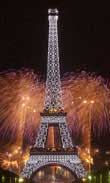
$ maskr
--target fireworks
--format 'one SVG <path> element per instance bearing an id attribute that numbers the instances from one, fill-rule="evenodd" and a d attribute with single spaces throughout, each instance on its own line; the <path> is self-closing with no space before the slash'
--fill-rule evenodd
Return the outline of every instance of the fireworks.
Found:
<path id="1" fill-rule="evenodd" d="M 43 109 L 44 97 L 44 83 L 39 81 L 39 77 L 31 71 L 19 71 L 17 72 L 4 73 L 0 75 L 0 133 L 1 139 L 4 139 L 9 142 L 13 142 L 13 140 L 22 138 L 22 134 L 24 135 L 24 139 L 25 143 L 29 141 L 32 142 L 36 135 L 38 126 L 40 119 L 40 113 Z M 103 78 L 90 74 L 85 73 L 87 72 L 83 72 L 76 75 L 69 75 L 65 77 L 62 82 L 63 96 L 64 103 L 65 107 L 65 111 L 67 112 L 68 121 L 69 125 L 74 132 L 76 137 L 79 132 L 85 133 L 85 130 L 91 131 L 90 130 L 91 125 L 95 132 L 97 128 L 100 133 L 104 129 L 102 128 L 107 128 L 109 112 L 107 102 L 108 102 L 107 98 L 109 93 L 107 87 L 104 82 Z"/>
<path id="2" fill-rule="evenodd" d="M 39 120 L 41 110 L 42 112 L 43 96 L 43 84 L 38 81 L 38 77 L 33 72 L 23 71 L 19 71 L 17 72 L 5 73 L 0 75 L 0 138 L 4 140 L 5 138 L 5 141 L 11 143 L 16 140 L 22 138 L 23 134 L 26 140 L 30 139 L 30 142 L 33 138 L 33 134 L 37 133 L 36 132 L 37 127 Z"/>
<path id="3" fill-rule="evenodd" d="M 21 70 L 16 72 L 6 72 L 0 74 L 0 134 L 1 144 L 16 144 L 21 146 L 33 144 L 35 141 L 40 120 L 40 114 L 43 110 L 45 85 L 44 82 L 40 81 L 39 76 L 33 73 L 32 71 Z M 99 135 L 103 130 L 108 128 L 109 122 L 110 107 L 109 106 L 109 95 L 110 91 L 107 87 L 103 78 L 95 75 L 82 72 L 83 73 L 72 75 L 74 74 L 70 74 L 65 76 L 62 81 L 62 86 L 64 105 L 65 110 L 67 113 L 68 123 L 75 141 L 79 142 L 79 144 L 83 144 L 89 148 L 90 150 L 90 146 L 91 128 L 95 135 L 97 131 Z M 3 167 L 13 166 L 17 168 L 18 162 L 15 157 L 11 162 L 3 157 L 4 161 Z M 90 160 L 91 156 L 89 151 L 88 157 Z M 83 143 L 79 140 L 82 138 Z M 14 152 L 19 150 L 15 149 Z M 7 146 L 5 145 L 5 146 L 7 150 Z"/>
<path id="4" fill-rule="evenodd" d="M 75 129 L 79 129 L 80 128 L 83 133 L 85 133 L 85 129 L 89 127 L 90 125 L 95 133 L 97 129 L 98 130 L 99 134 L 102 130 L 107 128 L 108 126 L 108 106 L 107 102 L 108 98 L 108 90 L 102 77 L 98 77 L 94 75 L 90 74 L 85 73 L 87 72 L 83 72 L 78 75 L 72 75 L 65 79 L 64 79 L 63 83 L 65 109 L 67 111 L 69 124 Z"/>
<path id="5" fill-rule="evenodd" d="M 1 154 L 1 167 L 4 169 L 9 169 L 9 170 L 14 172 L 18 174 L 19 175 L 22 169 L 29 157 L 29 153 L 30 149 L 28 148 L 25 152 L 25 153 L 23 152 L 20 146 L 15 146 L 11 147 L 9 152 L 7 152 L 7 151 Z"/>
<path id="6" fill-rule="evenodd" d="M 82 73 L 76 75 L 70 74 L 65 77 L 63 81 L 63 95 L 64 99 L 65 109 L 67 112 L 68 121 L 73 138 L 75 145 L 76 143 L 80 145 L 82 150 L 80 153 L 80 156 L 85 162 L 90 172 L 91 167 L 91 163 L 93 163 L 93 160 L 91 156 L 91 132 L 93 132 L 95 136 L 96 135 L 100 136 L 100 135 L 103 131 L 108 129 L 109 123 L 109 107 L 108 103 L 109 95 L 109 91 L 106 84 L 104 80 L 101 76 L 97 76 L 89 73 L 84 72 L 80 72 Z M 88 153 L 85 149 L 86 149 L 90 150 L 89 151 Z"/>

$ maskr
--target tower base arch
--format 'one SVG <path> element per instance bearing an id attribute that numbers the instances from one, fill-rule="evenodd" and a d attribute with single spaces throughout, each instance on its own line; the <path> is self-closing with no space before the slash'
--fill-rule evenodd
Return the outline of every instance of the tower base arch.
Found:
<path id="1" fill-rule="evenodd" d="M 86 173 L 84 168 L 81 162 L 81 161 L 77 155 L 61 155 L 53 154 L 51 155 L 31 155 L 21 175 L 22 177 L 26 177 L 26 178 L 30 179 L 32 175 L 33 175 L 35 171 L 36 172 L 41 168 L 45 166 L 52 165 L 59 165 L 64 167 L 70 170 L 77 178 L 81 178 L 87 175 L 86 174 Z"/>
<path id="2" fill-rule="evenodd" d="M 68 168 L 61 165 L 56 165 L 57 164 L 53 165 L 47 165 L 43 167 L 42 167 L 35 172 L 34 173 L 31 177 L 30 180 L 31 183 L 42 183 L 40 182 L 44 183 L 42 182 L 49 183 L 53 183 L 53 182 L 57 183 L 61 182 L 62 183 L 72 182 L 73 183 L 77 181 L 77 178 L 74 174 L 73 176 L 73 172 L 71 172 Z"/>

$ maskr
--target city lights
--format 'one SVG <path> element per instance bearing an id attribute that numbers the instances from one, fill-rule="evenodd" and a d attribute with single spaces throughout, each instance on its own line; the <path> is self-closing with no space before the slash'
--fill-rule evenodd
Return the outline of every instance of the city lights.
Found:
<path id="1" fill-rule="evenodd" d="M 84 100 L 83 103 L 86 104 L 87 102 L 87 100 Z"/>
<path id="2" fill-rule="evenodd" d="M 106 153 L 105 151 L 106 155 L 110 155 L 110 151 L 106 151 Z"/>
<path id="3" fill-rule="evenodd" d="M 90 103 L 93 104 L 96 102 L 93 100 L 91 100 Z"/>
<path id="4" fill-rule="evenodd" d="M 82 182 L 86 182 L 86 178 L 82 178 Z"/>
<path id="5" fill-rule="evenodd" d="M 24 181 L 24 179 L 23 178 L 19 178 L 19 183 L 25 182 Z"/>
<path id="6" fill-rule="evenodd" d="M 92 180 L 92 176 L 90 175 L 88 175 L 88 180 L 92 181 L 90 180 Z"/>
<path id="7" fill-rule="evenodd" d="M 95 149 L 94 151 L 95 153 L 99 153 L 99 149 Z"/>
<path id="8" fill-rule="evenodd" d="M 107 161 L 105 161 L 105 165 L 108 166 L 109 164 L 109 162 Z"/>

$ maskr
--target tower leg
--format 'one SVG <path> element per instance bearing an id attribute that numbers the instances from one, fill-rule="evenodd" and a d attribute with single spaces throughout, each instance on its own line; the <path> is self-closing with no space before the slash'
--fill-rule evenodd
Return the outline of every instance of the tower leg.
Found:
<path id="1" fill-rule="evenodd" d="M 41 123 L 41 125 L 39 129 L 38 135 L 34 146 L 38 148 L 44 148 L 45 146 L 47 136 L 48 130 L 48 123 Z"/>

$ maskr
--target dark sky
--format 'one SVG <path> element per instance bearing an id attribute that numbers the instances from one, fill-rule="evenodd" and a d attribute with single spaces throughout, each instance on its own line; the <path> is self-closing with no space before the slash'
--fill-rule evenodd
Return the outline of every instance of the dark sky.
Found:
<path id="1" fill-rule="evenodd" d="M 110 68 L 110 19 L 109 6 L 104 4 L 93 3 L 89 4 L 83 1 L 82 2 L 70 0 L 66 1 L 60 0 L 57 1 L 53 0 L 47 1 L 43 0 L 37 1 L 34 3 L 29 2 L 23 3 L 16 1 L 10 2 L 6 8 L 0 8 L 1 17 L 0 32 L 0 70 L 13 69 L 18 69 L 24 67 L 31 68 L 44 74 L 46 70 L 47 54 L 48 28 L 47 8 L 52 7 L 56 7 L 60 10 L 59 23 L 59 34 L 60 56 L 61 69 L 63 73 L 66 72 L 81 70 L 94 71 L 103 75 L 108 76 Z"/>

